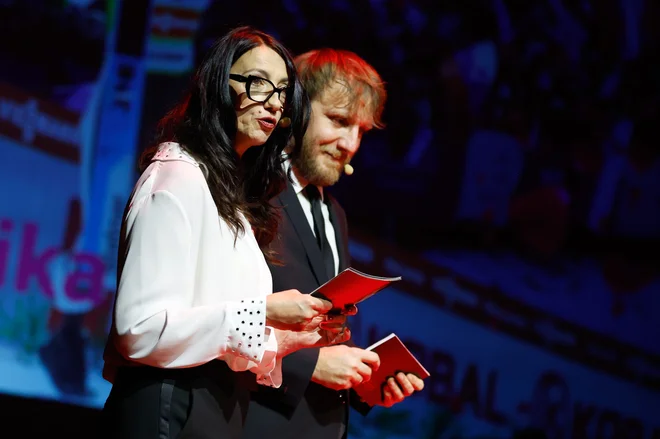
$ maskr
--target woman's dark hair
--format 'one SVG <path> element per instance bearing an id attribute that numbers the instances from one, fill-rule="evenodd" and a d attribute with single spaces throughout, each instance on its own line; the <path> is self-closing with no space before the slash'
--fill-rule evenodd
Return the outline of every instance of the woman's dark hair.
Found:
<path id="1" fill-rule="evenodd" d="M 268 34 L 250 27 L 239 27 L 231 31 L 212 45 L 196 71 L 186 95 L 159 123 L 156 144 L 145 151 L 140 160 L 140 169 L 146 169 L 160 142 L 176 141 L 205 166 L 208 185 L 219 214 L 229 225 L 236 236 L 245 231 L 239 215 L 243 213 L 250 222 L 262 251 L 268 260 L 273 260 L 274 253 L 267 247 L 276 235 L 279 221 L 279 212 L 269 201 L 284 189 L 287 177 L 282 165 L 283 158 L 282 151 L 292 138 L 294 145 L 300 145 L 309 119 L 309 100 L 298 78 L 292 56 L 286 48 Z M 285 62 L 289 81 L 286 104 L 282 116 L 292 119 L 288 127 L 278 126 L 264 145 L 249 148 L 240 159 L 233 146 L 237 128 L 237 117 L 229 83 L 230 68 L 246 52 L 262 45 L 270 48 L 280 55 Z"/>

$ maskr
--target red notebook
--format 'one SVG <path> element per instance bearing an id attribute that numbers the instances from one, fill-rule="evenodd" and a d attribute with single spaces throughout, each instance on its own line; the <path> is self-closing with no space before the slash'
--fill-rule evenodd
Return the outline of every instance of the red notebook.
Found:
<path id="1" fill-rule="evenodd" d="M 355 392 L 367 403 L 371 405 L 376 405 L 382 401 L 382 389 L 387 379 L 399 372 L 410 373 L 417 375 L 420 379 L 425 379 L 429 377 L 429 373 L 394 333 L 393 333 L 365 349 L 376 352 L 380 358 L 380 366 L 378 370 L 373 373 L 370 380 L 355 387 L 354 388 Z"/>
<path id="2" fill-rule="evenodd" d="M 379 291 L 388 286 L 393 282 L 401 280 L 401 277 L 382 277 L 366 274 L 349 267 L 311 293 L 312 296 L 317 297 L 331 301 L 335 310 L 343 310 L 349 305 L 354 305 L 370 297 Z"/>

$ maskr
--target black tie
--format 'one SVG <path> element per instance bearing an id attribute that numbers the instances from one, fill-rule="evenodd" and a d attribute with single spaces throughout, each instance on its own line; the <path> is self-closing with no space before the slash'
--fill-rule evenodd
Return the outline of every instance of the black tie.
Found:
<path id="1" fill-rule="evenodd" d="M 322 204 L 321 195 L 317 187 L 310 184 L 305 189 L 307 196 L 310 200 L 315 232 L 318 244 L 322 254 L 327 274 L 329 279 L 335 276 L 334 257 L 325 232 L 325 221 L 322 214 L 321 205 Z"/>

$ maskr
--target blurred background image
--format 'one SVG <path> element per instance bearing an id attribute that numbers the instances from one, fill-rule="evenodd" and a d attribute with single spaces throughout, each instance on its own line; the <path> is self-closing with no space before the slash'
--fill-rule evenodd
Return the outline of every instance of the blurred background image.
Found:
<path id="1" fill-rule="evenodd" d="M 236 25 L 250 24 L 275 36 L 296 54 L 324 46 L 352 50 L 373 65 L 387 83 L 386 129 L 367 134 L 352 164 L 356 171 L 331 189 L 348 213 L 354 267 L 376 275 L 403 276 L 403 280 L 363 303 L 352 325 L 354 342 L 364 347 L 395 331 L 431 373 L 424 391 L 390 409 L 375 409 L 366 417 L 351 415 L 350 438 L 660 438 L 660 3 L 653 0 L 287 0 L 227 2 L 212 0 L 0 0 L 0 395 L 0 419 L 35 419 L 24 425 L 22 437 L 94 437 L 93 423 L 111 388 L 100 373 L 116 283 L 117 240 L 124 206 L 137 176 L 137 155 L 152 142 L 156 122 L 180 97 L 198 60 L 214 40 Z"/>

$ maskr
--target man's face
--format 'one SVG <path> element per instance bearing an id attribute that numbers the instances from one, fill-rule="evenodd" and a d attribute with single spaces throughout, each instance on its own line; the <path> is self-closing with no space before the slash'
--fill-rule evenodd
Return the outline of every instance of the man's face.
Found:
<path id="1" fill-rule="evenodd" d="M 302 149 L 294 164 L 297 169 L 308 183 L 323 187 L 333 185 L 338 181 L 344 170 L 344 165 L 350 162 L 354 154 L 358 151 L 363 134 L 371 129 L 373 124 L 371 115 L 363 115 L 364 111 L 357 111 L 351 108 L 347 99 L 347 93 L 341 89 L 345 86 L 339 84 L 335 84 L 311 102 L 312 111 L 309 125 L 303 139 Z"/>

